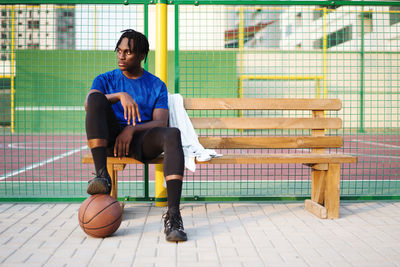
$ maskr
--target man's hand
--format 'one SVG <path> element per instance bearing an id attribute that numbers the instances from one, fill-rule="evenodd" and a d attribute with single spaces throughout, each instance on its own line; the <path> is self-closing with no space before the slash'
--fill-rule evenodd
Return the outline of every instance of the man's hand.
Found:
<path id="1" fill-rule="evenodd" d="M 123 129 L 123 130 L 118 136 L 116 139 L 114 147 L 114 156 L 117 157 L 121 158 L 128 155 L 129 153 L 129 149 L 132 139 L 134 132 L 135 131 L 133 126 L 128 126 Z"/>
<path id="2" fill-rule="evenodd" d="M 139 110 L 137 103 L 134 100 L 128 93 L 122 92 L 120 93 L 119 94 L 119 99 L 124 110 L 124 117 L 127 121 L 127 123 L 129 126 L 132 120 L 133 127 L 136 123 L 136 116 L 138 119 L 138 121 L 141 121 Z"/>

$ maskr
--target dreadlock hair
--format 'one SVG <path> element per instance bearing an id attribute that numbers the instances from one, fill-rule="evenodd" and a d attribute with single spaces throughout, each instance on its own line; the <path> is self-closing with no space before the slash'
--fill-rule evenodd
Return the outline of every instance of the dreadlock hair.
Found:
<path id="1" fill-rule="evenodd" d="M 123 33 L 117 43 L 114 52 L 116 52 L 123 38 L 128 38 L 128 44 L 130 52 L 132 52 L 138 55 L 145 55 L 144 62 L 146 62 L 148 53 L 149 51 L 149 43 L 147 37 L 141 33 L 136 31 L 132 29 L 128 29 L 121 31 Z M 132 40 L 133 42 L 133 46 L 132 45 Z M 132 50 L 132 46 L 134 50 Z"/>

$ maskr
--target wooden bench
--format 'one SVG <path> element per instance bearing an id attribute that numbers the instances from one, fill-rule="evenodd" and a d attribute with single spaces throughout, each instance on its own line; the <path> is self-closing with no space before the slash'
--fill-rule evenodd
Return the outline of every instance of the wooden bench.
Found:
<path id="1" fill-rule="evenodd" d="M 342 163 L 356 163 L 358 159 L 354 156 L 334 153 L 328 153 L 327 148 L 340 148 L 343 144 L 342 136 L 330 136 L 326 135 L 327 130 L 343 128 L 341 118 L 325 116 L 327 111 L 336 111 L 341 109 L 342 105 L 340 99 L 289 99 L 245 98 L 185 98 L 184 103 L 186 110 L 195 110 L 194 114 L 205 113 L 197 117 L 191 116 L 191 120 L 195 129 L 199 131 L 208 131 L 200 129 L 224 129 L 225 134 L 218 136 L 199 136 L 200 143 L 206 148 L 229 150 L 230 149 L 242 149 L 240 154 L 224 153 L 222 157 L 212 159 L 206 162 L 198 162 L 198 164 L 303 164 L 311 168 L 311 199 L 305 200 L 305 208 L 312 213 L 321 218 L 339 218 L 340 190 L 340 173 Z M 112 180 L 113 189 L 111 195 L 117 197 L 117 173 L 125 168 L 126 164 L 143 164 L 132 158 L 119 158 L 108 157 L 108 167 Z M 281 149 L 292 151 L 288 153 L 276 154 L 266 149 Z M 279 116 L 261 115 L 261 111 L 279 112 Z M 82 163 L 93 163 L 91 155 L 87 155 L 82 159 Z M 162 157 L 152 160 L 151 163 L 162 164 Z M 250 148 L 251 153 L 243 152 Z M 218 118 L 218 113 L 224 114 Z M 211 115 L 205 116 L 206 112 Z"/>

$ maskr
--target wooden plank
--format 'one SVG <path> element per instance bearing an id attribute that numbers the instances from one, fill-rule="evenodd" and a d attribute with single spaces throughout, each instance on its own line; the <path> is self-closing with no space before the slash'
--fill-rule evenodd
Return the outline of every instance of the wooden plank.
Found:
<path id="1" fill-rule="evenodd" d="M 322 219 L 326 219 L 327 217 L 327 211 L 325 207 L 309 199 L 306 199 L 305 202 L 305 209 L 318 217 Z"/>
<path id="2" fill-rule="evenodd" d="M 348 155 L 338 154 L 228 154 L 218 158 L 214 158 L 209 161 L 203 162 L 196 162 L 199 164 L 240 164 L 285 163 L 316 164 L 325 163 L 357 163 L 357 157 Z M 117 163 L 120 164 L 143 164 L 143 163 L 133 158 L 127 157 L 120 158 L 108 157 L 106 162 L 113 164 Z M 159 164 L 163 163 L 163 159 L 161 156 L 149 162 L 151 164 Z M 84 157 L 85 160 L 82 159 L 82 163 L 92 164 L 93 160 L 90 155 Z"/>
<path id="3" fill-rule="evenodd" d="M 330 164 L 327 173 L 326 178 L 325 201 L 324 207 L 325 206 L 327 210 L 327 218 L 332 218 L 330 219 L 339 218 L 340 198 L 340 164 Z"/>
<path id="4" fill-rule="evenodd" d="M 92 164 L 94 163 L 92 157 L 92 155 L 91 154 L 87 154 L 83 156 L 81 160 L 82 163 L 87 164 Z"/>
<path id="5" fill-rule="evenodd" d="M 326 175 L 327 171 L 322 171 L 312 170 L 311 177 L 311 200 L 319 204 L 324 204 L 325 190 L 326 179 Z"/>
<path id="6" fill-rule="evenodd" d="M 207 118 L 191 118 L 192 123 L 194 128 L 201 129 L 340 129 L 342 126 L 342 120 L 339 118 L 249 118 L 245 117 L 239 118 Z"/>
<path id="7" fill-rule="evenodd" d="M 126 164 L 114 164 L 114 170 L 119 171 L 123 171 L 125 168 Z"/>
<path id="8" fill-rule="evenodd" d="M 311 135 L 314 137 L 320 137 L 325 135 L 325 130 L 317 129 L 313 129 Z M 324 111 L 317 111 L 313 110 L 312 113 L 313 118 L 322 118 L 326 115 L 324 115 Z M 315 148 L 317 149 L 312 149 L 312 153 L 317 153 L 322 154 L 320 153 L 325 153 L 326 151 L 327 150 L 323 149 Z"/>
<path id="9" fill-rule="evenodd" d="M 117 165 L 117 170 L 119 170 L 122 166 L 120 165 L 129 164 L 143 164 L 142 162 L 135 159 L 131 157 L 123 157 L 120 159 L 121 158 L 111 157 L 107 157 L 107 164 L 113 164 Z M 82 159 L 82 163 L 87 164 L 92 164 L 94 163 L 91 154 L 86 154 Z M 152 163 L 156 164 L 163 163 L 163 158 L 161 157 L 159 157 L 155 159 L 149 162 L 149 163 L 154 164 Z"/>
<path id="10" fill-rule="evenodd" d="M 328 164 L 324 163 L 326 164 L 303 164 L 310 167 L 314 170 L 320 171 L 324 171 L 328 170 Z"/>
<path id="11" fill-rule="evenodd" d="M 287 163 L 314 164 L 323 163 L 355 163 L 357 160 L 357 158 L 352 156 L 337 154 L 228 154 L 218 158 L 213 158 L 209 161 L 205 162 L 196 162 L 199 164 L 257 164 L 280 163 L 280 164 Z"/>
<path id="12" fill-rule="evenodd" d="M 340 110 L 342 107 L 342 103 L 340 99 L 310 99 L 266 98 L 185 98 L 184 103 L 185 109 L 190 110 Z"/>
<path id="13" fill-rule="evenodd" d="M 221 137 L 215 136 L 217 137 L 199 137 L 199 142 L 206 148 L 220 149 L 249 148 L 319 148 L 338 148 L 343 146 L 343 138 L 339 136 L 325 136 L 321 137 L 301 136 L 283 136 L 279 137 L 267 136 L 243 136 Z"/>

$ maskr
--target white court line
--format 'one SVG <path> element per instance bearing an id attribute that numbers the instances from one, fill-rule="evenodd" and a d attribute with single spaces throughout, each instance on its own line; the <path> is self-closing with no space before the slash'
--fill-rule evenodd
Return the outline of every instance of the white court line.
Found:
<path id="1" fill-rule="evenodd" d="M 17 170 L 4 174 L 5 175 L 0 176 L 0 180 L 3 180 L 8 178 L 25 172 L 42 166 L 47 164 L 58 160 L 64 158 L 81 151 L 87 148 L 87 144 L 77 149 L 71 150 L 69 151 L 54 157 L 29 165 Z"/>
<path id="2" fill-rule="evenodd" d="M 11 143 L 7 145 L 7 148 L 12 149 L 27 149 L 46 150 L 57 150 L 66 149 L 62 147 L 56 148 L 53 146 L 54 147 L 45 147 L 47 146 L 41 147 L 40 145 L 42 144 L 46 144 L 46 145 L 50 143 L 55 143 L 60 144 L 60 142 L 59 141 L 56 141 L 52 142 L 23 142 Z M 38 145 L 40 146 L 34 146 L 37 145 Z"/>
<path id="3" fill-rule="evenodd" d="M 359 142 L 368 144 L 378 146 L 384 147 L 388 147 L 393 148 L 400 149 L 400 146 L 391 145 L 379 143 L 378 142 L 374 142 L 359 140 L 355 139 L 351 141 L 355 142 Z"/>
<path id="4" fill-rule="evenodd" d="M 16 107 L 16 110 L 19 111 L 84 111 L 84 107 L 82 106 L 33 106 L 31 107 Z"/>

